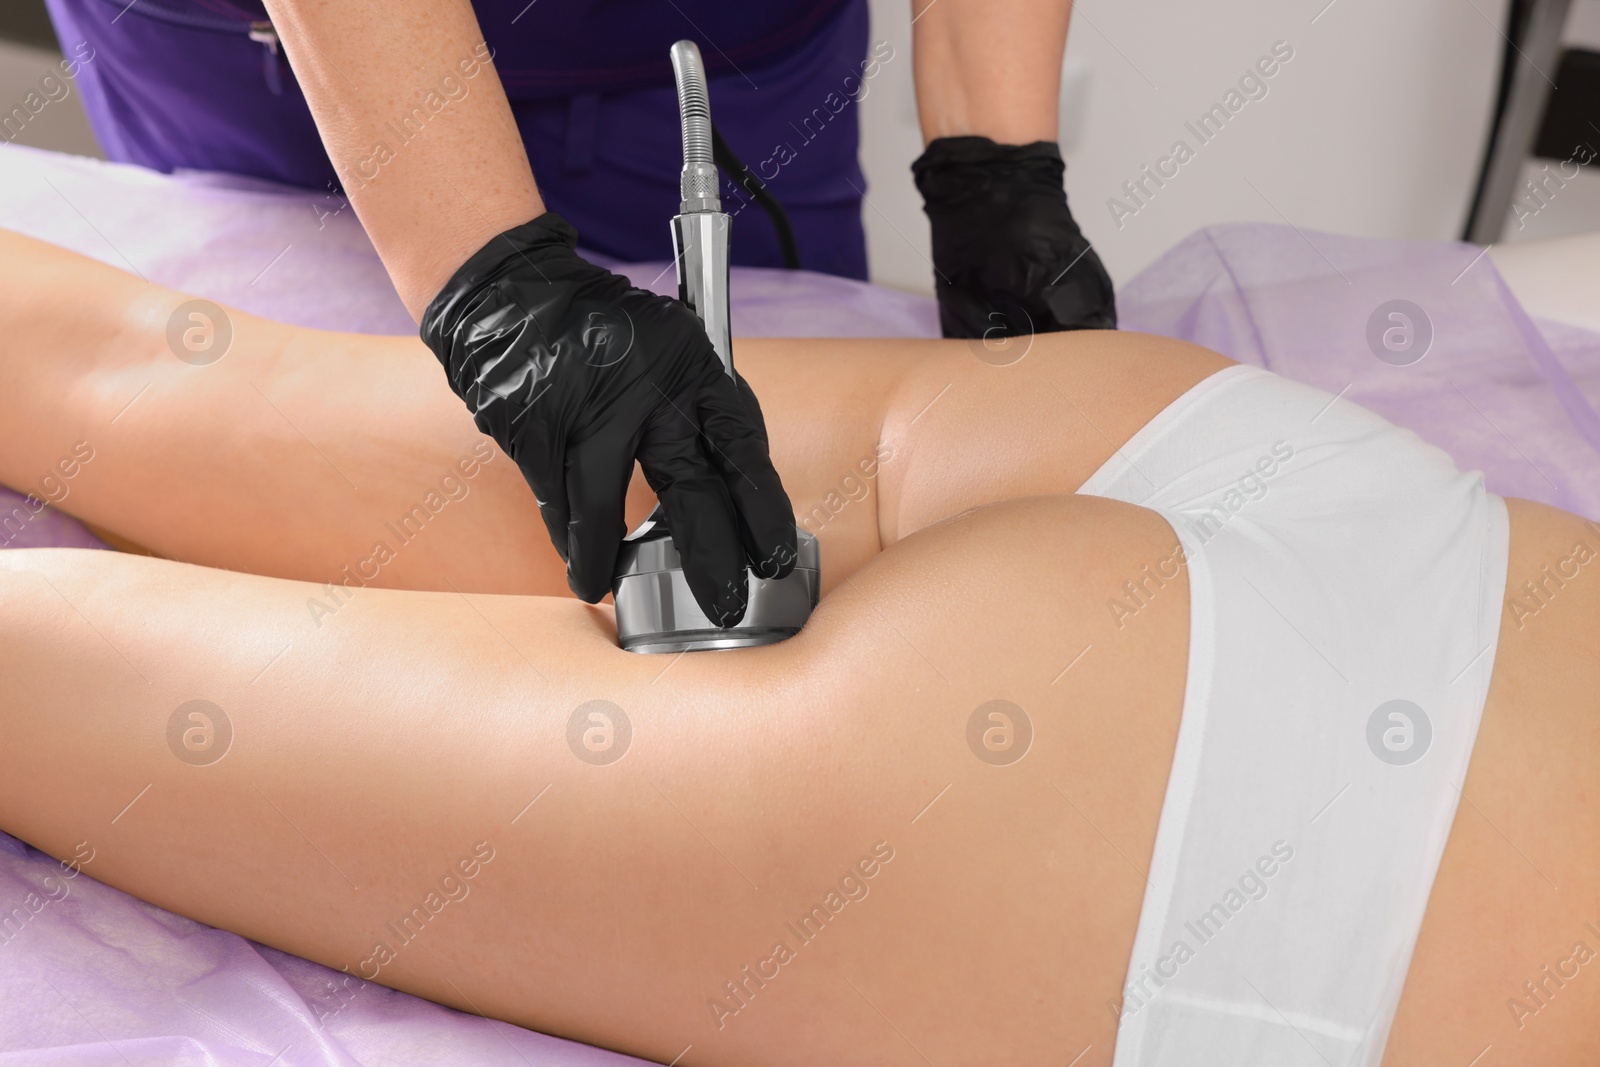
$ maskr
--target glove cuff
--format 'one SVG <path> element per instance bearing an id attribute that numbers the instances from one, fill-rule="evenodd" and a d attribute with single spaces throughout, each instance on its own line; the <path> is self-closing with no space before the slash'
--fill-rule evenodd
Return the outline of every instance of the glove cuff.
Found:
<path id="1" fill-rule="evenodd" d="M 1062 160 L 1058 143 L 1043 140 L 1021 145 L 1000 144 L 985 136 L 964 135 L 937 138 L 930 142 L 924 152 L 912 165 L 914 173 L 921 169 L 950 164 L 974 164 L 994 162 L 1016 162 L 1039 158 Z"/>
<path id="2" fill-rule="evenodd" d="M 996 187 L 1024 186 L 1063 190 L 1065 165 L 1056 142 L 1038 141 L 1022 145 L 1004 145 L 982 136 L 959 136 L 934 139 L 911 167 L 915 182 L 928 207 L 937 207 L 987 192 Z"/>

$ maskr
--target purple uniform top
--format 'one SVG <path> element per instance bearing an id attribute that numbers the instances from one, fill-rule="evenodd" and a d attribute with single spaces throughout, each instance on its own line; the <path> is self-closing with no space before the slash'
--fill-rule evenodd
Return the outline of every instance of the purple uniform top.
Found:
<path id="1" fill-rule="evenodd" d="M 681 38 L 696 40 L 706 61 L 713 114 L 729 146 L 766 182 L 790 215 L 803 267 L 853 277 L 866 277 L 857 103 L 886 63 L 907 61 L 885 43 L 869 51 L 866 0 L 764 0 L 760 4 L 697 0 L 475 0 L 474 7 L 517 121 L 543 197 L 578 229 L 583 247 L 625 260 L 671 258 L 668 220 L 677 210 L 681 146 L 669 46 Z M 64 51 L 81 60 L 77 78 L 92 127 L 109 158 L 167 171 L 180 167 L 240 173 L 337 194 L 343 190 L 260 0 L 46 0 Z M 371 178 L 431 121 L 448 121 L 449 107 L 480 85 L 467 55 L 453 80 L 417 77 L 416 110 L 385 125 L 351 182 Z M 732 259 L 740 265 L 781 266 L 775 231 L 762 211 L 724 183 L 724 208 L 737 217 Z"/>

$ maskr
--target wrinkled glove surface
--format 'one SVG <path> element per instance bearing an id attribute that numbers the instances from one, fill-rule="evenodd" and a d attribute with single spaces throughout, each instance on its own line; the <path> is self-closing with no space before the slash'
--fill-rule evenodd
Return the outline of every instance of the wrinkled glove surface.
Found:
<path id="1" fill-rule="evenodd" d="M 1069 211 L 1063 181 L 1065 167 L 1057 144 L 1042 141 L 1020 146 L 998 144 L 985 136 L 935 138 L 911 168 L 930 220 L 935 281 L 943 334 L 947 337 L 1011 336 L 1076 329 L 1114 329 L 1117 322 L 1112 281 Z"/>
<path id="2" fill-rule="evenodd" d="M 643 290 L 575 254 L 577 232 L 559 215 L 549 212 L 494 237 L 461 266 L 425 310 L 419 333 L 441 362 L 453 391 L 465 402 L 480 428 L 516 463 L 534 493 L 551 540 L 566 563 L 569 588 L 584 601 L 597 602 L 610 591 L 624 527 L 624 501 L 635 458 L 662 504 L 691 589 L 706 615 L 729 627 L 741 620 L 747 600 L 746 564 L 763 577 L 783 577 L 796 559 L 795 522 L 790 501 L 770 460 L 763 414 L 747 383 L 726 373 L 696 314 L 681 302 Z"/>

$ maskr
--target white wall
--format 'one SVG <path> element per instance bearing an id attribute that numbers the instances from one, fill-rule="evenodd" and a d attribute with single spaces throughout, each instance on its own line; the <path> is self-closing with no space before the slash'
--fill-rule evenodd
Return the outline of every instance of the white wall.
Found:
<path id="1" fill-rule="evenodd" d="M 1078 0 L 1068 42 L 1064 144 L 1070 206 L 1114 277 L 1120 283 L 1199 226 L 1234 220 L 1287 221 L 1300 228 L 1369 236 L 1453 239 L 1459 235 L 1480 163 L 1500 62 L 1505 0 L 1332 0 L 1239 0 L 1194 4 L 1152 0 Z M 927 227 L 908 167 L 920 150 L 911 77 L 909 0 L 871 0 L 874 40 L 887 39 L 897 51 L 862 102 L 863 160 L 869 183 L 865 218 L 874 279 L 903 289 L 931 290 Z M 1295 54 L 1267 83 L 1267 96 L 1246 103 L 1214 140 L 1202 146 L 1183 126 L 1222 98 L 1254 61 L 1282 39 Z M 1106 205 L 1145 164 L 1154 165 L 1182 137 L 1196 155 L 1119 228 Z"/>
<path id="2" fill-rule="evenodd" d="M 0 140 L 56 151 L 99 157 L 104 157 L 90 129 L 76 84 L 60 77 L 61 55 L 54 51 L 0 40 L 0 113 L 9 114 L 13 108 L 22 105 L 32 92 L 46 102 L 22 130 L 0 130 Z M 45 89 L 60 94 L 61 88 L 50 89 L 51 84 L 64 86 L 69 94 L 58 100 L 49 100 L 49 93 L 41 89 L 40 79 L 54 75 L 56 83 L 47 83 Z"/>

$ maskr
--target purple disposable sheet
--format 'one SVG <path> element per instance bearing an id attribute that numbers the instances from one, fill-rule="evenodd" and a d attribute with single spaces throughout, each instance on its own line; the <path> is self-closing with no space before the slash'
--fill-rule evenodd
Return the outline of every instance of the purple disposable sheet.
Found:
<path id="1" fill-rule="evenodd" d="M 1481 469 L 1492 492 L 1547 502 L 1593 519 L 1600 515 L 1600 333 L 1530 319 L 1481 249 L 1462 243 L 1376 240 L 1305 232 L 1277 224 L 1235 224 L 1199 230 L 1130 281 L 1120 294 L 1125 327 L 1182 338 L 1358 402 L 1448 451 L 1462 469 Z"/>
<path id="2" fill-rule="evenodd" d="M 1192 340 L 1370 407 L 1450 452 L 1462 467 L 1483 469 L 1490 488 L 1600 518 L 1600 334 L 1529 320 L 1486 258 L 1470 245 L 1341 238 L 1274 225 L 1238 224 L 1198 231 L 1124 286 L 1118 298 L 1124 327 Z M 441 1007 L 191 921 L 94 881 L 92 859 L 71 879 L 56 861 L 0 833 L 0 1067 L 16 1064 L 203 1064 L 209 1067 L 370 1064 L 599 1065 L 641 1061 Z M 167 176 L 13 147 L 0 149 L 0 224 L 80 251 L 174 287 L 273 318 L 323 328 L 413 335 L 413 327 L 349 211 L 321 197 L 210 175 Z M 776 336 L 937 336 L 931 300 L 826 276 L 736 269 L 732 285 L 735 334 Z M 0 488 L 0 522 L 20 508 L 29 519 L 0 532 L 3 547 L 103 547 L 81 525 L 52 507 L 34 514 L 20 494 Z M 670 292 L 671 270 L 654 264 L 625 268 L 636 282 Z M 1399 321 L 1388 316 L 1397 300 L 1410 302 Z M 1419 359 L 1421 319 L 1432 338 Z"/>

